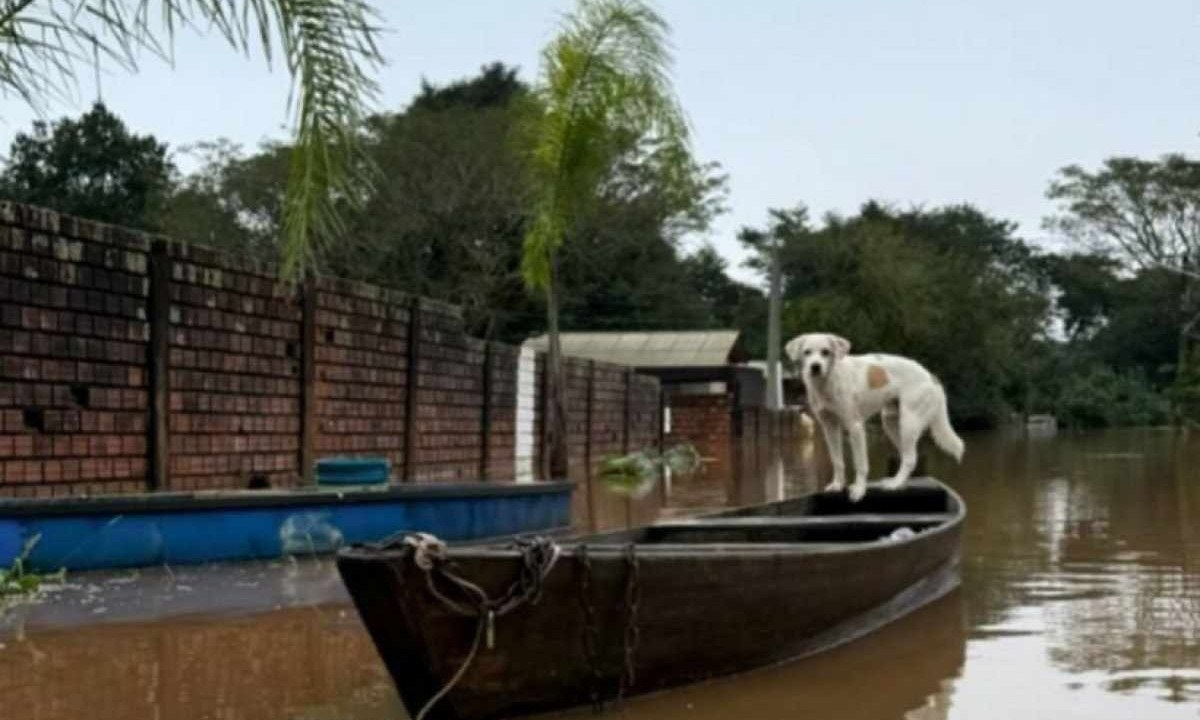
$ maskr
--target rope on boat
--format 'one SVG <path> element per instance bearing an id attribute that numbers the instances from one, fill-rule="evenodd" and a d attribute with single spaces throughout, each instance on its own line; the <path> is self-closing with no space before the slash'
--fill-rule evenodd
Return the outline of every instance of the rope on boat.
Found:
<path id="1" fill-rule="evenodd" d="M 424 720 L 426 715 L 461 679 L 477 655 L 481 640 L 486 637 L 487 649 L 493 649 L 495 642 L 495 619 L 505 615 L 526 603 L 536 604 L 541 597 L 545 580 L 561 556 L 561 548 L 549 538 L 539 537 L 517 539 L 514 544 L 521 557 L 522 564 L 518 577 L 501 597 L 492 600 L 480 586 L 454 573 L 445 542 L 425 532 L 405 535 L 400 543 L 411 552 L 414 565 L 424 573 L 429 591 L 450 611 L 459 615 L 476 618 L 476 629 L 470 650 L 458 670 L 444 686 L 430 698 L 416 715 L 414 720 Z M 451 598 L 437 588 L 435 575 L 449 582 L 468 598 L 468 603 Z"/>

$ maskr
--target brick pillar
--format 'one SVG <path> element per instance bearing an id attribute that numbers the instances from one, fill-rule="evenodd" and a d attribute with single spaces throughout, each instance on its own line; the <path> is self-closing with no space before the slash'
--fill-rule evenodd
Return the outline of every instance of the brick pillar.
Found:
<path id="1" fill-rule="evenodd" d="M 147 303 L 147 317 L 149 328 L 149 342 L 147 346 L 148 411 L 147 436 L 147 476 L 151 490 L 164 490 L 170 488 L 169 449 L 169 346 L 171 259 L 168 254 L 166 240 L 156 240 L 152 242 L 149 260 L 149 287 Z"/>

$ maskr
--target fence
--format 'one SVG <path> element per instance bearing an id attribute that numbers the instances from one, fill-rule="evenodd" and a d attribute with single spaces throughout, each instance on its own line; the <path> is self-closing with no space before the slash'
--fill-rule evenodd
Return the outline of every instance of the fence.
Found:
<path id="1" fill-rule="evenodd" d="M 398 476 L 409 482 L 534 479 L 544 451 L 544 359 L 523 348 L 468 337 L 457 307 L 371 285 L 322 276 L 297 288 L 279 284 L 272 265 L 23 205 L 0 202 L 0 496 L 46 496 L 290 486 L 311 481 L 315 460 L 328 455 L 387 456 Z M 591 485 L 593 470 L 605 454 L 659 444 L 659 382 L 617 366 L 567 359 L 571 476 L 582 483 L 576 504 L 579 519 L 596 528 L 622 523 L 650 513 L 655 502 L 629 503 Z"/>

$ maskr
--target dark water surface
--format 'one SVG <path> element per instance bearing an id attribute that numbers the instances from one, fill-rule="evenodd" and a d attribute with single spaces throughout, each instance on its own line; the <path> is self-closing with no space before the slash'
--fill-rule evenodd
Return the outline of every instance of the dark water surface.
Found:
<path id="1" fill-rule="evenodd" d="M 614 716 L 629 718 L 843 718 L 848 720 L 1038 718 L 1198 718 L 1200 709 L 1200 436 L 1143 430 L 1025 439 L 996 435 L 969 437 L 965 464 L 956 468 L 931 458 L 930 470 L 960 491 L 969 507 L 963 586 L 959 591 L 855 643 L 798 663 L 627 702 Z M 114 574 L 80 574 L 49 605 L 9 608 L 0 617 L 0 718 L 45 720 L 106 718 L 371 720 L 402 717 L 404 712 L 352 609 L 348 608 L 328 560 Z M 765 500 L 810 489 L 815 482 L 803 447 L 744 488 L 716 478 L 674 482 L 672 494 L 689 509 L 719 501 Z"/>

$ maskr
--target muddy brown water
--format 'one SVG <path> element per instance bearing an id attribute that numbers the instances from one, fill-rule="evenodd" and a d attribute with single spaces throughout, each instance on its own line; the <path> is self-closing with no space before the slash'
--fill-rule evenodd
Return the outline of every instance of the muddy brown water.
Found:
<path id="1" fill-rule="evenodd" d="M 960 718 L 1197 718 L 1200 705 L 1200 435 L 1185 437 L 1169 431 L 1137 430 L 1035 438 L 972 436 L 961 468 L 932 459 L 929 469 L 962 492 L 969 509 L 962 589 L 864 639 L 803 662 L 628 701 L 616 715 L 625 718 L 841 718 L 853 720 Z M 353 610 L 347 606 L 329 561 L 321 560 L 77 575 L 52 603 L 6 609 L 0 619 L 0 719 L 41 720 L 132 718 L 251 720 L 371 720 L 404 717 L 403 710 Z M 769 499 L 806 490 L 814 484 L 803 448 L 740 488 L 716 477 L 674 482 L 670 491 L 679 503 L 693 508 L 736 496 Z"/>

